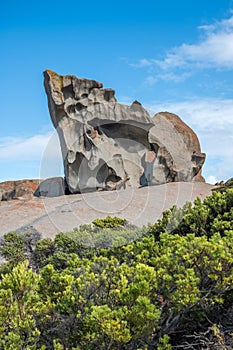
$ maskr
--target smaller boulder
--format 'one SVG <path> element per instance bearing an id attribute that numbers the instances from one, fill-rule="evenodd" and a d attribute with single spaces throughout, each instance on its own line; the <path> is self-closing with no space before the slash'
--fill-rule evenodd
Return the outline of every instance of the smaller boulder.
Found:
<path id="1" fill-rule="evenodd" d="M 49 178 L 40 183 L 37 189 L 34 194 L 34 196 L 38 197 L 42 196 L 47 197 L 54 197 L 61 196 L 67 194 L 66 186 L 64 178 L 60 177 L 52 177 L 54 178 Z"/>

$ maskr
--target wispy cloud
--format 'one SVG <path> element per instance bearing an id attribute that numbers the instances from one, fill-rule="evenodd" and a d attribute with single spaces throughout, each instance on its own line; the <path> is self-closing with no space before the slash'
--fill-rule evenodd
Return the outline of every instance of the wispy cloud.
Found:
<path id="1" fill-rule="evenodd" d="M 36 135 L 27 138 L 9 137 L 0 138 L 0 161 L 12 161 L 21 159 L 22 161 L 27 160 L 36 159 L 40 159 L 42 154 L 52 135 L 50 131 L 49 133 Z"/>
<path id="2" fill-rule="evenodd" d="M 204 168 L 204 172 L 205 176 L 213 180 L 213 178 L 219 180 L 226 179 L 233 176 L 233 165 L 232 161 L 233 157 L 233 99 L 199 99 L 189 101 L 161 103 L 151 105 L 146 107 L 150 110 L 152 116 L 155 112 L 166 111 L 174 113 L 180 116 L 197 134 L 200 140 L 202 146 L 202 150 L 207 153 L 207 159 Z"/>
<path id="3" fill-rule="evenodd" d="M 62 173 L 62 161 L 59 141 L 56 132 L 46 132 L 48 133 L 35 135 L 27 138 L 9 137 L 0 138 L 0 152 L 1 174 L 2 180 L 16 179 L 23 178 L 38 177 L 38 175 L 42 178 L 57 176 Z M 8 168 L 8 172 L 4 170 Z"/>
<path id="4" fill-rule="evenodd" d="M 197 44 L 187 45 L 189 44 L 184 44 L 179 47 L 172 49 L 166 56 L 163 60 L 156 60 L 154 61 L 158 66 L 164 70 L 180 67 L 182 66 L 184 68 L 192 66 L 199 68 L 214 67 L 226 69 L 233 69 L 233 32 L 226 32 L 222 31 L 217 33 L 213 32 L 207 34 L 207 36 L 205 40 Z"/>
<path id="5" fill-rule="evenodd" d="M 154 67 L 156 74 L 156 80 L 168 80 L 178 82 L 185 80 L 190 75 L 190 71 L 197 69 L 211 68 L 224 69 L 233 69 L 233 18 L 232 14 L 230 18 L 215 22 L 209 25 L 205 25 L 198 28 L 201 32 L 199 39 L 191 44 L 183 43 L 182 45 L 169 49 L 164 55 L 163 59 L 151 58 L 143 58 L 138 62 L 130 65 L 136 68 L 145 68 L 150 67 L 150 71 Z M 150 85 L 152 83 L 151 75 L 147 80 Z M 160 68 L 160 72 L 155 70 Z"/>
<path id="6" fill-rule="evenodd" d="M 210 130 L 209 128 L 211 125 L 211 130 L 219 130 L 227 128 L 232 134 L 233 130 L 233 99 L 223 99 L 207 98 L 203 99 L 197 98 L 199 99 L 187 100 L 189 101 L 174 102 L 156 103 L 148 105 L 149 110 L 153 113 L 166 110 L 180 115 L 186 120 L 188 124 L 192 124 L 193 127 Z"/>
<path id="7" fill-rule="evenodd" d="M 135 68 L 139 68 L 148 67 L 152 65 L 153 65 L 154 61 L 153 63 L 153 60 L 146 59 L 142 59 L 140 60 L 136 63 L 130 63 L 129 65 Z"/>
<path id="8" fill-rule="evenodd" d="M 191 73 L 185 72 L 177 74 L 173 72 L 165 72 L 163 73 L 157 74 L 156 77 L 152 76 L 152 75 L 146 78 L 145 83 L 148 85 L 152 85 L 156 82 L 160 80 L 167 81 L 182 82 L 191 75 L 189 74 Z"/>

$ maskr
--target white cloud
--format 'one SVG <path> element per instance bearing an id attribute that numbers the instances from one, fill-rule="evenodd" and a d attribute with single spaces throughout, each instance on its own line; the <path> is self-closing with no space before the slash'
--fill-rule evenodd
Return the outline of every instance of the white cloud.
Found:
<path id="1" fill-rule="evenodd" d="M 190 75 L 190 73 L 186 72 L 179 73 L 177 74 L 173 72 L 164 72 L 156 75 L 156 77 L 152 75 L 149 76 L 145 79 L 144 84 L 147 85 L 151 86 L 153 85 L 160 80 L 167 81 L 172 81 L 177 83 L 185 81 Z"/>
<path id="2" fill-rule="evenodd" d="M 63 173 L 62 159 L 58 137 L 56 132 L 46 132 L 48 133 L 35 135 L 27 138 L 9 137 L 0 138 L 0 161 L 3 167 L 5 176 L 5 180 L 9 180 L 9 178 L 15 179 L 31 177 L 31 173 L 39 173 L 41 178 L 45 178 L 54 176 L 58 176 Z M 7 168 L 9 171 L 9 177 L 7 174 Z M 14 175 L 10 175 L 13 171 Z"/>
<path id="3" fill-rule="evenodd" d="M 187 79 L 190 75 L 190 73 L 185 72 L 177 74 L 176 74 L 172 72 L 166 72 L 162 74 L 158 74 L 158 78 L 161 80 L 167 81 L 182 82 Z"/>
<path id="4" fill-rule="evenodd" d="M 155 63 L 159 65 L 164 70 L 174 68 L 180 63 L 184 66 L 214 67 L 229 69 L 233 68 L 233 15 L 228 19 L 224 19 L 213 24 L 199 27 L 204 33 L 198 43 L 189 44 L 183 43 L 181 46 L 171 49 L 163 60 L 156 60 Z"/>
<path id="5" fill-rule="evenodd" d="M 144 83 L 147 85 L 151 86 L 155 84 L 158 80 L 159 79 L 153 76 L 149 76 L 145 79 Z"/>
<path id="6" fill-rule="evenodd" d="M 183 121 L 189 125 L 197 134 L 201 143 L 202 151 L 207 154 L 207 159 L 204 168 L 204 175 L 207 177 L 214 176 L 216 181 L 225 180 L 228 178 L 233 176 L 233 120 L 233 100 L 215 99 L 201 99 L 189 101 L 160 103 L 147 106 L 152 115 L 157 112 L 166 111 L 176 114 L 181 117 Z"/>
<path id="7" fill-rule="evenodd" d="M 153 64 L 153 60 L 144 59 L 140 59 L 138 63 L 132 63 L 129 65 L 135 68 L 149 67 L 150 66 Z"/>
<path id="8" fill-rule="evenodd" d="M 185 80 L 189 76 L 192 69 L 215 68 L 220 69 L 233 69 L 233 15 L 229 18 L 214 22 L 213 24 L 200 26 L 199 29 L 203 32 L 199 39 L 191 44 L 184 43 L 180 46 L 174 47 L 167 51 L 162 59 L 152 58 L 143 58 L 137 63 L 132 64 L 130 65 L 136 68 L 143 68 L 150 67 L 150 72 L 152 68 L 154 68 L 156 76 L 153 83 L 160 79 L 178 82 Z M 152 78 L 151 76 L 147 78 L 149 84 L 152 84 Z M 162 69 L 164 73 L 160 73 Z"/>
<path id="9" fill-rule="evenodd" d="M 159 111 L 164 111 L 166 110 L 171 112 L 176 113 L 184 118 L 187 122 L 195 127 L 200 127 L 203 131 L 203 129 L 207 129 L 208 131 L 217 129 L 218 131 L 225 130 L 225 128 L 229 129 L 232 133 L 233 123 L 233 99 L 199 99 L 193 99 L 193 100 L 177 102 L 169 102 L 154 104 L 148 107 L 152 112 Z"/>
<path id="10" fill-rule="evenodd" d="M 12 161 L 21 159 L 22 161 L 34 159 L 40 159 L 44 149 L 48 143 L 53 133 L 49 132 L 48 133 L 35 135 L 27 138 L 9 137 L 0 138 L 0 161 Z"/>
<path id="11" fill-rule="evenodd" d="M 183 44 L 179 47 L 175 48 L 169 53 L 167 55 L 165 59 L 160 61 L 156 59 L 155 63 L 161 68 L 165 70 L 182 66 L 183 68 L 193 66 L 202 68 L 207 67 L 215 67 L 220 68 L 229 69 L 233 68 L 233 32 L 228 33 L 224 32 L 216 33 L 210 32 L 207 36 L 205 40 L 197 44 L 187 45 L 189 44 Z"/>
<path id="12" fill-rule="evenodd" d="M 218 183 L 217 182 L 217 180 L 215 176 L 211 175 L 207 177 L 206 182 L 212 184 Z"/>

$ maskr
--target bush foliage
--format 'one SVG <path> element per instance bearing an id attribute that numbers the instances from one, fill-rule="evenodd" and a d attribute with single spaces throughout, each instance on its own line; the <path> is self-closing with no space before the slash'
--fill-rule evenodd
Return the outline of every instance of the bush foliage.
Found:
<path id="1" fill-rule="evenodd" d="M 127 350 L 216 349 L 233 349 L 233 188 L 220 192 L 216 191 L 202 203 L 198 198 L 192 206 L 189 202 L 181 210 L 175 207 L 165 212 L 162 219 L 141 229 L 129 226 L 124 219 L 116 218 L 96 219 L 92 225 L 83 225 L 71 232 L 58 234 L 54 240 L 48 238 L 35 241 L 29 234 L 20 235 L 12 232 L 5 235 L 1 243 L 1 254 L 7 260 L 1 267 L 0 294 L 0 348 L 5 350 L 32 349 L 78 350 L 111 349 Z"/>

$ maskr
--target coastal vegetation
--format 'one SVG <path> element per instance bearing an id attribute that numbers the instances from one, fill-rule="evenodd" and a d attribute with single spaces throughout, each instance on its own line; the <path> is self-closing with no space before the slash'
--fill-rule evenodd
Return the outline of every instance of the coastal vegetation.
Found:
<path id="1" fill-rule="evenodd" d="M 202 202 L 198 198 L 193 204 L 188 203 L 181 209 L 174 207 L 164 212 L 161 220 L 139 229 L 118 218 L 95 219 L 91 225 L 83 225 L 67 233 L 60 233 L 53 239 L 40 237 L 32 233 L 20 234 L 11 231 L 5 235 L 0 244 L 1 254 L 5 260 L 0 267 L 0 348 L 6 350 L 94 350 L 133 350 L 212 349 L 233 349 L 233 188 L 226 188 L 216 191 Z"/>

